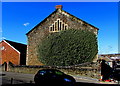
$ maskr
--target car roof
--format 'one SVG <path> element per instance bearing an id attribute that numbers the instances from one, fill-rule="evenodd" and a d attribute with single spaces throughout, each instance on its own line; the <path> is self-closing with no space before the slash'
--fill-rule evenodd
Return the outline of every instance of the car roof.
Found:
<path id="1" fill-rule="evenodd" d="M 60 71 L 56 69 L 43 69 L 38 71 L 44 71 L 42 70 L 47 71 Z"/>
<path id="2" fill-rule="evenodd" d="M 43 70 L 39 70 L 38 72 L 43 71 L 54 71 L 52 72 L 57 71 L 61 72 L 60 70 L 54 69 L 41 69 Z M 62 73 L 63 73 L 64 72 L 62 72 Z"/>

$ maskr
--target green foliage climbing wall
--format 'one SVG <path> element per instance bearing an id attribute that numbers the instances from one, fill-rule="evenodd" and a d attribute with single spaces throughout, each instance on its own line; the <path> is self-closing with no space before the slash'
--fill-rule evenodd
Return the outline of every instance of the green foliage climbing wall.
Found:
<path id="1" fill-rule="evenodd" d="M 95 57 L 98 52 L 97 38 L 95 34 L 92 32 L 85 30 L 81 30 L 69 29 L 69 30 L 53 33 L 52 33 L 45 38 L 44 39 L 42 42 L 42 43 L 39 44 L 38 49 L 38 53 L 39 59 L 42 63 L 46 65 L 57 66 L 65 66 L 79 64 L 86 62 L 91 62 Z"/>

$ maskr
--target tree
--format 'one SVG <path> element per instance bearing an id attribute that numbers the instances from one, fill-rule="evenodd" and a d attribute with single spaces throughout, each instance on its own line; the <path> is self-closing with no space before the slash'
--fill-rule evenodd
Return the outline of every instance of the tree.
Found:
<path id="1" fill-rule="evenodd" d="M 92 32 L 85 30 L 80 30 L 71 29 L 67 30 L 59 32 L 49 34 L 46 38 L 43 39 L 42 43 L 39 44 L 38 49 L 38 53 L 39 59 L 43 64 L 47 65 L 64 66 L 79 64 L 86 62 L 91 62 L 94 58 L 96 55 L 98 51 L 97 39 L 96 35 Z"/>

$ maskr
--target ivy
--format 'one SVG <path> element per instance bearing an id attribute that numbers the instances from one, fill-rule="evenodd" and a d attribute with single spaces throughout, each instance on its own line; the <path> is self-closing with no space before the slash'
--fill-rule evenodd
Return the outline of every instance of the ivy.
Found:
<path id="1" fill-rule="evenodd" d="M 39 44 L 38 49 L 38 53 L 39 59 L 42 63 L 46 65 L 49 65 L 54 66 L 52 65 L 61 66 L 65 66 L 79 64 L 86 62 L 91 62 L 95 57 L 98 51 L 97 39 L 96 35 L 92 32 L 86 30 L 82 30 L 68 29 L 70 30 L 60 31 L 62 32 L 53 33 L 49 34 L 42 42 L 42 43 Z"/>

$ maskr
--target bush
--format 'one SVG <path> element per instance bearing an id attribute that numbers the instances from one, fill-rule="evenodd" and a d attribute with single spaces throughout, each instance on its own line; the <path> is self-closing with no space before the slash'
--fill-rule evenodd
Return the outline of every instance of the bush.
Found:
<path id="1" fill-rule="evenodd" d="M 42 63 L 46 65 L 49 65 L 54 66 L 52 65 L 59 66 L 65 66 L 79 64 L 86 62 L 91 62 L 94 58 L 96 55 L 98 51 L 97 39 L 96 35 L 92 32 L 85 30 L 81 30 L 69 29 L 69 30 L 53 33 L 52 33 L 45 38 L 42 42 L 42 43 L 39 44 L 38 49 L 38 55 L 39 59 Z"/>

